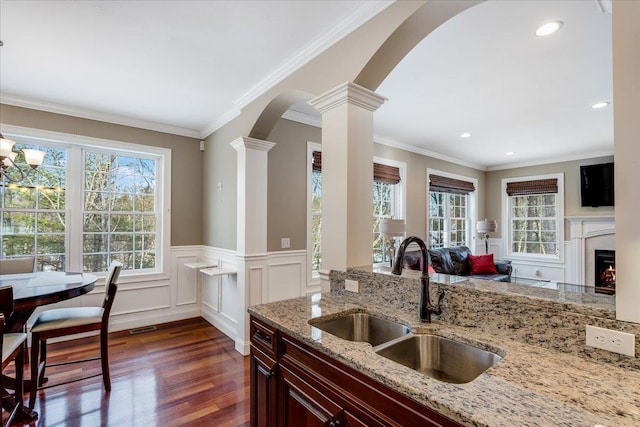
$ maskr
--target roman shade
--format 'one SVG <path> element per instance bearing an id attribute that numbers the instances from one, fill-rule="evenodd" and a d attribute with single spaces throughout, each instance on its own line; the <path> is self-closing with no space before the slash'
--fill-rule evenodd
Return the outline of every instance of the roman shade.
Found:
<path id="1" fill-rule="evenodd" d="M 456 194 L 463 194 L 465 195 L 475 191 L 475 187 L 472 182 L 430 174 L 429 177 L 429 191 L 436 192 L 440 192 Z"/>
<path id="2" fill-rule="evenodd" d="M 374 181 L 392 184 L 398 184 L 401 180 L 400 175 L 400 171 L 397 167 L 374 163 L 373 174 L 373 179 Z M 313 151 L 313 171 L 320 172 L 322 167 L 322 153 L 319 151 Z"/>
<path id="3" fill-rule="evenodd" d="M 506 191 L 509 196 L 534 195 L 535 194 L 549 194 L 558 192 L 558 180 L 555 178 L 551 179 L 546 179 L 525 181 L 511 182 L 507 183 Z"/>

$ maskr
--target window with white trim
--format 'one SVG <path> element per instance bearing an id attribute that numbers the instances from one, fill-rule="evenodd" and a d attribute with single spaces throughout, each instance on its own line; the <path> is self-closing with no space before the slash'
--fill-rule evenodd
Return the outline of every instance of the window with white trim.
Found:
<path id="1" fill-rule="evenodd" d="M 0 221 L 2 233 L 0 253 L 3 257 L 37 256 L 37 270 L 99 272 L 107 271 L 110 261 L 117 260 L 124 264 L 124 269 L 140 273 L 155 273 L 163 271 L 163 260 L 168 254 L 168 239 L 162 239 L 163 231 L 168 231 L 168 216 L 164 215 L 163 203 L 169 203 L 170 189 L 164 186 L 169 180 L 170 150 L 147 146 L 86 138 L 70 135 L 64 140 L 65 135 L 57 135 L 56 140 L 17 135 L 10 135 L 16 142 L 16 148 L 37 148 L 47 152 L 43 165 L 20 182 L 12 183 L 5 177 L 0 182 Z"/>
<path id="2" fill-rule="evenodd" d="M 373 263 L 388 262 L 390 254 L 387 240 L 382 237 L 379 232 L 379 222 L 385 218 L 402 218 L 403 202 L 403 194 L 402 179 L 406 168 L 405 164 L 386 159 L 375 158 L 374 169 L 374 177 L 372 185 L 373 197 L 373 225 L 372 236 Z M 322 224 L 321 205 L 322 187 L 321 164 L 321 152 L 319 144 L 312 144 L 313 150 L 311 158 L 310 179 L 310 211 L 311 231 L 310 235 L 311 253 L 310 261 L 312 272 L 317 272 L 321 266 L 321 232 Z"/>
<path id="3" fill-rule="evenodd" d="M 540 258 L 553 260 L 560 259 L 563 235 L 563 178 L 562 174 L 502 180 L 505 191 L 506 211 L 508 237 L 507 244 L 509 256 L 520 257 Z"/>
<path id="4" fill-rule="evenodd" d="M 471 240 L 470 233 L 473 215 L 473 197 L 475 193 L 474 179 L 461 177 L 455 178 L 439 173 L 429 173 L 428 224 L 428 247 L 433 248 L 459 246 L 463 245 L 470 246 Z"/>

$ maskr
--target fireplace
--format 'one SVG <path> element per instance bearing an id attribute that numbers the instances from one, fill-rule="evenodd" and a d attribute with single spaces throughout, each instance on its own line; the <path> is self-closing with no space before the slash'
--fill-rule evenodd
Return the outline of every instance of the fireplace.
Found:
<path id="1" fill-rule="evenodd" d="M 616 279 L 615 268 L 615 250 L 597 250 L 594 251 L 595 255 L 595 273 L 594 278 L 595 292 L 599 293 L 603 293 L 611 295 L 615 293 L 615 283 Z"/>

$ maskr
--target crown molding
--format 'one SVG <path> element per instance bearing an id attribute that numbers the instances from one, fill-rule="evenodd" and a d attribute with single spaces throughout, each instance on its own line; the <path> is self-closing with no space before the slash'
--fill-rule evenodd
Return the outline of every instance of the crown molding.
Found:
<path id="1" fill-rule="evenodd" d="M 327 31 L 314 39 L 304 47 L 296 54 L 234 101 L 234 110 L 240 110 L 259 97 L 336 43 L 351 33 L 395 2 L 395 0 L 377 0 L 362 2 L 354 11 Z M 207 135 L 211 134 L 234 118 L 233 114 L 228 113 L 215 120 L 206 130 Z"/>
<path id="2" fill-rule="evenodd" d="M 143 129 L 176 135 L 194 138 L 201 138 L 201 132 L 197 130 L 127 117 L 119 115 L 106 113 L 67 106 L 50 102 L 35 100 L 7 94 L 0 94 L 0 103 L 25 108 L 76 117 Z"/>
<path id="3" fill-rule="evenodd" d="M 221 115 L 217 117 L 211 124 L 200 132 L 200 138 L 206 138 L 217 130 L 237 117 L 241 114 L 240 109 L 234 108 Z"/>
<path id="4" fill-rule="evenodd" d="M 363 2 L 351 13 L 327 31 L 314 39 L 304 47 L 296 54 L 234 101 L 234 106 L 227 112 L 219 116 L 209 125 L 203 129 L 198 130 L 149 121 L 113 114 L 67 106 L 50 102 L 36 100 L 5 94 L 0 95 L 0 102 L 5 104 L 76 117 L 133 127 L 187 137 L 202 139 L 210 135 L 241 114 L 241 109 L 250 103 L 313 59 L 391 5 L 396 0 L 376 0 Z"/>
<path id="5" fill-rule="evenodd" d="M 410 152 L 441 160 L 482 171 L 487 170 L 485 166 L 441 154 L 408 144 L 397 141 L 393 139 L 378 135 L 374 135 L 374 142 L 384 145 Z"/>
<path id="6" fill-rule="evenodd" d="M 505 165 L 486 166 L 444 155 L 405 143 L 402 143 L 393 139 L 376 134 L 374 137 L 374 142 L 391 147 L 437 159 L 483 171 L 493 171 L 510 169 L 533 166 L 539 166 L 547 164 L 586 159 L 598 157 L 613 156 L 613 150 L 606 150 L 596 151 L 558 158 L 554 158 L 552 162 L 546 161 L 536 161 L 517 163 L 512 163 Z M 304 124 L 321 128 L 322 126 L 321 118 L 316 117 L 302 112 L 290 109 L 283 114 L 282 118 Z"/>
<path id="7" fill-rule="evenodd" d="M 314 116 L 309 114 L 294 110 L 288 109 L 282 116 L 282 118 L 288 120 L 315 127 L 320 128 L 322 127 L 322 121 L 321 117 Z"/>
<path id="8" fill-rule="evenodd" d="M 542 160 L 517 163 L 510 163 L 506 165 L 499 165 L 486 167 L 485 171 L 492 171 L 512 169 L 526 167 L 546 165 L 553 163 L 557 163 L 587 159 L 599 157 L 612 156 L 614 155 L 613 149 L 609 150 L 602 150 L 585 153 L 557 157 L 553 157 L 552 161 L 548 161 Z"/>

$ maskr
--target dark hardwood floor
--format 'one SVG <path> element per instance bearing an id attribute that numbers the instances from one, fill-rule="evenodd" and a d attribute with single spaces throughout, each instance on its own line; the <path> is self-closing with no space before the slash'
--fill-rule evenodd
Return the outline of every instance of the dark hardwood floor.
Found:
<path id="1" fill-rule="evenodd" d="M 108 395 L 103 390 L 99 361 L 67 366 L 47 368 L 48 384 L 56 384 L 89 375 L 98 375 L 92 378 L 39 390 L 34 408 L 39 414 L 39 419 L 29 425 L 36 426 L 66 427 L 85 426 L 91 427 L 100 426 L 201 426 L 232 427 L 249 425 L 249 358 L 236 353 L 232 340 L 202 319 L 193 319 L 159 326 L 157 330 L 133 335 L 126 331 L 110 334 L 110 359 L 112 390 Z M 48 345 L 48 358 L 49 362 L 60 362 L 83 355 L 99 353 L 98 337 L 90 337 Z"/>

